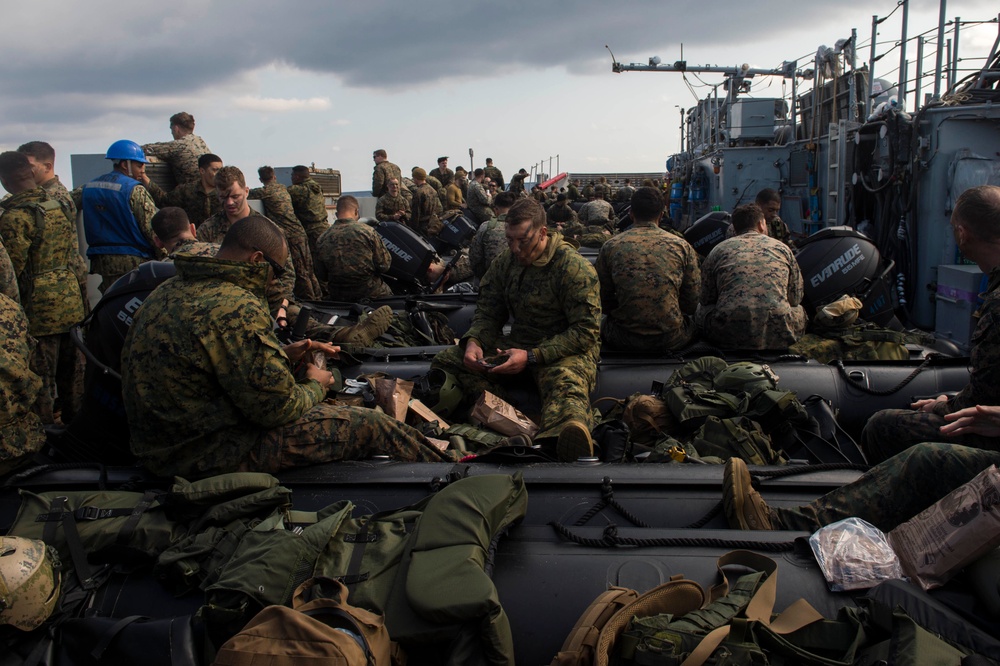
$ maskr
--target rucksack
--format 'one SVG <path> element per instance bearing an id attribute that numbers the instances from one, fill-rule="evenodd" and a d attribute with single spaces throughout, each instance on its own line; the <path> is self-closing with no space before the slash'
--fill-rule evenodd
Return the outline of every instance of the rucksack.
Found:
<path id="1" fill-rule="evenodd" d="M 336 666 L 392 666 L 406 663 L 397 647 L 392 644 L 382 616 L 347 603 L 348 588 L 339 581 L 323 578 L 313 578 L 300 585 L 295 591 L 291 606 L 274 605 L 264 608 L 238 633 L 223 644 L 212 663 L 216 666 L 255 666 L 266 663 L 271 666 L 303 666 L 321 663 Z"/>

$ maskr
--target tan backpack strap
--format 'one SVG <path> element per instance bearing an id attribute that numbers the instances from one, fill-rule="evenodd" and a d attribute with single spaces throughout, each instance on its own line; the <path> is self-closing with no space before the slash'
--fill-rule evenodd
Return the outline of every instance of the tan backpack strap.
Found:
<path id="1" fill-rule="evenodd" d="M 552 661 L 550 666 L 591 666 L 601 629 L 615 613 L 638 597 L 638 593 L 631 589 L 612 586 L 601 594 L 591 603 L 580 617 L 567 637 L 560 651 Z"/>

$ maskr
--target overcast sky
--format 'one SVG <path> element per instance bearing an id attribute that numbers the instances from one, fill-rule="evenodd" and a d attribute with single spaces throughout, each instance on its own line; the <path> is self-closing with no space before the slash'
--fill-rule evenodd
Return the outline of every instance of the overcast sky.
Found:
<path id="1" fill-rule="evenodd" d="M 702 98 L 721 76 L 632 72 L 613 75 L 607 44 L 620 62 L 645 62 L 654 54 L 669 64 L 683 57 L 691 65 L 773 67 L 797 58 L 804 67 L 820 45 L 831 45 L 858 29 L 860 61 L 867 60 L 873 14 L 888 16 L 898 4 L 891 0 L 802 1 L 778 12 L 765 0 L 711 2 L 571 0 L 508 0 L 501 2 L 426 0 L 419 2 L 300 0 L 290 3 L 253 0 L 142 2 L 35 0 L 5 7 L 0 59 L 5 65 L 0 98 L 0 149 L 11 149 L 28 140 L 48 140 L 57 149 L 57 171 L 70 186 L 69 154 L 103 153 L 111 142 L 125 137 L 140 143 L 169 140 L 168 117 L 179 110 L 195 115 L 197 132 L 224 161 L 241 167 L 255 186 L 257 166 L 307 164 L 340 169 L 346 191 L 370 187 L 372 149 L 384 148 L 405 173 L 414 165 L 432 168 L 438 155 L 450 155 L 452 164 L 470 165 L 469 148 L 475 151 L 475 167 L 491 156 L 507 177 L 521 167 L 557 171 L 663 171 L 665 158 L 679 148 L 679 110 L 696 102 L 687 84 Z M 996 21 L 997 0 L 952 0 L 947 7 L 948 19 Z M 996 24 L 962 30 L 962 55 L 984 54 L 998 34 Z M 939 2 L 910 0 L 910 36 L 936 26 Z M 900 36 L 901 8 L 879 27 L 879 52 L 887 51 Z M 781 96 L 784 84 L 779 77 L 756 78 L 751 96 Z M 876 75 L 895 80 L 900 58 L 897 50 L 876 64 Z"/>

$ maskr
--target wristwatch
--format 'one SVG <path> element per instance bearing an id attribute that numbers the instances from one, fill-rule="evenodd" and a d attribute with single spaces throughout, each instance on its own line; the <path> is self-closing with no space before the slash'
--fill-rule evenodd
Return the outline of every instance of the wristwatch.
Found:
<path id="1" fill-rule="evenodd" d="M 531 367 L 537 365 L 537 359 L 534 350 L 527 350 L 527 366 Z"/>

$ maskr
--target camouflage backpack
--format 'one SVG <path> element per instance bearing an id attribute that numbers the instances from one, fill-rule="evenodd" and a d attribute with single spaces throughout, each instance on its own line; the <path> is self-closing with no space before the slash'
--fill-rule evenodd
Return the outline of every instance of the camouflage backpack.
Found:
<path id="1" fill-rule="evenodd" d="M 825 328 L 819 327 L 803 336 L 788 348 L 794 353 L 826 363 L 836 360 L 907 360 L 911 356 L 905 344 L 924 344 L 928 342 L 927 337 L 919 334 L 882 328 L 870 323 L 859 323 L 845 328 Z"/>

